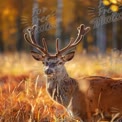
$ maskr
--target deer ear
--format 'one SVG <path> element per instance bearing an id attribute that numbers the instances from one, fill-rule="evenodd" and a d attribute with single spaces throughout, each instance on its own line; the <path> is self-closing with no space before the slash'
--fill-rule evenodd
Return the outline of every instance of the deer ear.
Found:
<path id="1" fill-rule="evenodd" d="M 39 61 L 43 61 L 44 59 L 44 57 L 40 54 L 34 51 L 31 51 L 32 56 L 35 60 Z"/>
<path id="2" fill-rule="evenodd" d="M 72 60 L 72 59 L 74 56 L 75 52 L 72 52 L 68 53 L 64 56 L 62 57 L 65 62 L 68 61 Z"/>

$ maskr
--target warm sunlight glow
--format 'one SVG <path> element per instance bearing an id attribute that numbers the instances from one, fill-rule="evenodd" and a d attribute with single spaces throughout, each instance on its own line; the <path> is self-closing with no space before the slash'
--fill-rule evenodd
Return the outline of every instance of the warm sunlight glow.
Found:
<path id="1" fill-rule="evenodd" d="M 3 15 L 5 15 L 5 16 L 9 14 L 9 9 L 7 8 L 3 11 Z"/>
<path id="2" fill-rule="evenodd" d="M 116 5 L 111 5 L 110 9 L 114 12 L 117 12 L 119 9 L 120 8 Z"/>
<path id="3" fill-rule="evenodd" d="M 103 4 L 107 6 L 109 6 L 109 7 L 113 12 L 117 12 L 119 9 L 119 5 L 122 0 L 103 0 Z"/>
<path id="4" fill-rule="evenodd" d="M 110 3 L 108 0 L 103 0 L 103 4 L 107 6 L 111 4 Z"/>
<path id="5" fill-rule="evenodd" d="M 117 0 L 118 3 L 122 5 L 122 0 Z"/>
<path id="6" fill-rule="evenodd" d="M 116 4 L 117 4 L 117 0 L 110 0 L 111 3 Z"/>

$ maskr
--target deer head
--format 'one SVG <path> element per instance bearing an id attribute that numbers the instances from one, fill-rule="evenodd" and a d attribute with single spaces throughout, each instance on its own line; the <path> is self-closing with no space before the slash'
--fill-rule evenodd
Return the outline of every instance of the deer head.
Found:
<path id="1" fill-rule="evenodd" d="M 42 62 L 44 65 L 45 74 L 49 77 L 50 77 L 56 74 L 60 74 L 65 68 L 64 66 L 65 62 L 70 61 L 74 56 L 75 52 L 74 48 L 75 50 L 76 47 L 80 42 L 83 38 L 84 36 L 90 29 L 89 27 L 84 27 L 86 26 L 82 24 L 77 28 L 78 30 L 78 35 L 76 39 L 71 39 L 68 45 L 62 49 L 59 49 L 59 43 L 58 45 L 59 39 L 56 39 L 56 53 L 53 55 L 49 54 L 48 51 L 46 42 L 44 38 L 42 40 L 43 47 L 39 46 L 36 42 L 35 38 L 34 37 L 34 31 L 36 27 L 35 25 L 31 27 L 28 28 L 24 35 L 25 40 L 32 46 L 36 48 L 38 51 L 39 52 L 31 51 L 31 53 L 34 59 L 39 60 L 37 61 L 42 61 Z"/>

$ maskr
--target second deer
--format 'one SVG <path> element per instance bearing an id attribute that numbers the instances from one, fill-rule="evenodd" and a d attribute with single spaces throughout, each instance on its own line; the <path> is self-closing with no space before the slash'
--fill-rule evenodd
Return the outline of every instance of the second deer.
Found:
<path id="1" fill-rule="evenodd" d="M 68 111 L 69 115 L 75 118 L 79 117 L 79 118 L 85 122 L 99 121 L 97 120 L 100 119 L 108 119 L 109 121 L 113 121 L 122 116 L 122 80 L 115 80 L 111 78 L 104 77 L 98 76 L 92 76 L 83 78 L 78 80 L 70 77 L 68 74 L 64 65 L 66 62 L 71 60 L 74 56 L 76 47 L 81 41 L 90 28 L 89 27 L 85 27 L 85 25 L 81 24 L 78 28 L 78 35 L 76 39 L 76 40 L 71 39 L 68 45 L 62 49 L 59 49 L 58 40 L 57 38 L 56 41 L 56 54 L 53 55 L 49 54 L 46 42 L 44 38 L 42 40 L 43 47 L 39 46 L 36 42 L 35 38 L 34 37 L 34 31 L 36 27 L 37 26 L 33 26 L 27 29 L 26 33 L 24 35 L 25 39 L 31 46 L 35 47 L 38 51 L 39 52 L 31 51 L 33 58 L 37 60 L 42 62 L 44 66 L 44 71 L 47 77 L 47 80 L 46 85 L 47 91 L 53 100 L 56 101 L 65 107 Z"/>

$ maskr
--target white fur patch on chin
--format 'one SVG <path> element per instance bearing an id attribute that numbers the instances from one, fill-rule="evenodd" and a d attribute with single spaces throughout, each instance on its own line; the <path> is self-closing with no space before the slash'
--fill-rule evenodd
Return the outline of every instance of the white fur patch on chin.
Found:
<path id="1" fill-rule="evenodd" d="M 46 77 L 50 78 L 55 76 L 54 72 L 53 74 L 47 75 L 45 74 Z"/>

